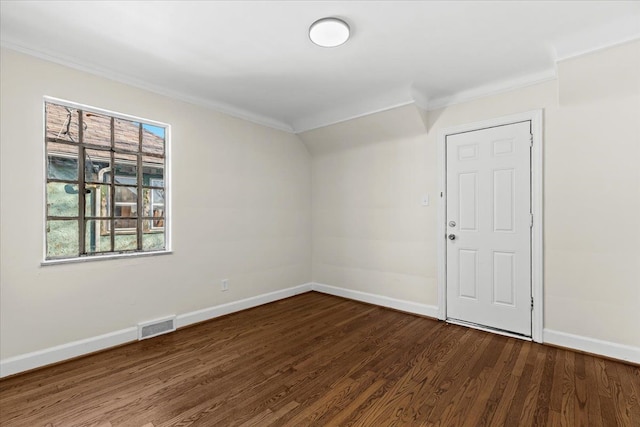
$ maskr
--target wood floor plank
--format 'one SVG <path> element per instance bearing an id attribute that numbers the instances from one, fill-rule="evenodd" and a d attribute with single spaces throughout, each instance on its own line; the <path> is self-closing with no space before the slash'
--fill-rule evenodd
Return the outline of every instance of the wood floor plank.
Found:
<path id="1" fill-rule="evenodd" d="M 562 391 L 560 415 L 562 420 L 561 425 L 572 426 L 574 425 L 575 390 L 575 357 L 577 353 L 566 353 L 565 358 L 564 369 L 562 379 Z"/>
<path id="2" fill-rule="evenodd" d="M 442 380 L 434 385 L 438 390 L 437 395 L 438 399 L 427 419 L 427 423 L 435 423 L 435 425 L 447 425 L 443 423 L 455 415 L 455 403 L 470 385 L 473 379 L 468 374 L 491 341 L 491 334 L 486 333 L 480 336 L 467 347 L 459 354 L 458 362 L 447 370 L 447 374 Z"/>
<path id="3" fill-rule="evenodd" d="M 598 359 L 594 357 L 588 357 L 586 360 L 586 368 L 587 372 L 586 376 L 587 398 L 587 415 L 590 424 L 594 424 L 601 420 L 602 416 L 600 404 L 600 395 L 598 391 L 598 379 L 597 381 L 598 371 L 596 365 Z"/>
<path id="4" fill-rule="evenodd" d="M 362 407 L 384 384 L 386 380 L 378 380 L 370 384 L 364 391 L 360 393 L 352 400 L 339 412 L 327 420 L 327 425 L 344 425 L 346 419 L 356 412 L 358 408 Z"/>
<path id="5" fill-rule="evenodd" d="M 535 385 L 534 371 L 539 352 L 533 351 L 531 343 L 527 343 L 527 347 L 531 349 L 529 351 L 519 379 L 518 385 L 509 408 L 505 423 L 508 426 L 520 424 L 520 420 L 523 414 L 523 409 L 530 391 L 530 387 Z"/>
<path id="6" fill-rule="evenodd" d="M 630 420 L 637 420 L 640 425 L 640 394 L 638 394 L 640 383 L 639 381 L 635 381 L 635 387 L 634 384 L 634 374 L 633 370 L 630 366 L 621 364 L 615 364 L 623 391 L 622 395 L 626 399 L 628 410 Z"/>
<path id="7" fill-rule="evenodd" d="M 518 423 L 521 425 L 534 425 L 534 418 L 537 406 L 539 395 L 539 389 L 542 382 L 541 380 L 544 370 L 546 354 L 545 348 L 543 351 L 538 352 L 537 355 L 530 382 L 526 392 L 521 412 L 518 418 Z"/>
<path id="8" fill-rule="evenodd" d="M 536 409 L 533 417 L 533 421 L 532 425 L 537 426 L 546 426 L 549 415 L 551 394 L 554 379 L 553 374 L 555 366 L 556 355 L 558 350 L 554 348 L 547 348 L 545 362 L 539 385 L 538 394 L 536 405 Z"/>
<path id="9" fill-rule="evenodd" d="M 524 368 L 526 360 L 529 356 L 532 346 L 527 341 L 520 346 L 518 348 L 518 355 L 513 365 L 507 375 L 508 379 L 502 389 L 501 395 L 499 398 L 497 407 L 495 409 L 490 425 L 500 426 L 505 425 L 506 419 L 509 413 L 509 409 L 512 404 L 516 392 L 522 379 L 520 377 Z"/>
<path id="10" fill-rule="evenodd" d="M 559 382 L 563 376 L 564 370 L 564 359 L 567 352 L 560 349 L 558 349 L 552 377 L 553 385 L 550 393 L 549 406 L 550 410 L 549 425 L 555 425 L 551 423 L 552 413 L 560 414 L 561 410 L 562 394 L 562 388 L 559 384 Z"/>
<path id="11" fill-rule="evenodd" d="M 500 380 L 500 376 L 495 374 L 494 368 L 500 369 L 507 363 L 512 353 L 513 341 L 507 340 L 506 344 L 502 347 L 502 351 L 500 356 L 493 367 L 485 367 L 482 374 L 486 376 L 485 384 L 480 389 L 478 395 L 469 409 L 469 416 L 461 423 L 462 427 L 478 427 L 478 425 L 487 425 L 486 421 L 478 422 L 478 420 L 482 420 L 485 408 L 486 408 L 493 390 L 496 384 Z"/>
<path id="12" fill-rule="evenodd" d="M 128 345 L 50 367 L 0 380 L 0 427 L 62 427 L 277 426 L 495 426 L 546 425 L 633 426 L 640 417 L 640 367 L 496 335 L 323 294 L 311 292 L 209 321 L 166 335 Z"/>
<path id="13" fill-rule="evenodd" d="M 499 405 L 506 400 L 504 397 L 507 386 L 513 382 L 515 391 L 515 380 L 512 380 L 512 372 L 523 344 L 521 340 L 510 340 L 509 344 L 512 344 L 512 348 L 502 367 L 498 366 L 499 370 L 491 371 L 496 377 L 496 382 L 492 389 L 488 391 L 490 395 L 483 411 L 476 420 L 477 427 L 494 425 L 493 420 Z M 512 396 L 512 392 L 506 394 Z"/>
<path id="14" fill-rule="evenodd" d="M 575 394 L 574 417 L 574 423 L 579 426 L 587 426 L 589 422 L 588 419 L 588 401 L 591 400 L 588 395 L 586 387 L 586 363 L 585 358 L 588 357 L 581 353 L 576 353 L 575 358 L 574 388 Z"/>
<path id="15" fill-rule="evenodd" d="M 608 375 L 612 386 L 614 406 L 614 412 L 618 425 L 634 425 L 632 424 L 638 420 L 632 419 L 632 401 L 631 403 L 632 396 L 626 394 L 618 374 L 617 364 L 606 359 L 605 363 Z"/>

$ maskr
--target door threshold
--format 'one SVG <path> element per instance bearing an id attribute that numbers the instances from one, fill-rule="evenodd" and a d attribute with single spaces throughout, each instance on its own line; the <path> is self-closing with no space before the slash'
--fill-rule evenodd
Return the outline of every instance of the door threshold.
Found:
<path id="1" fill-rule="evenodd" d="M 452 318 L 447 318 L 445 322 L 461 326 L 463 326 L 496 334 L 506 336 L 523 340 L 528 341 L 532 341 L 532 337 L 500 329 L 478 324 L 471 322 L 464 321 Z"/>

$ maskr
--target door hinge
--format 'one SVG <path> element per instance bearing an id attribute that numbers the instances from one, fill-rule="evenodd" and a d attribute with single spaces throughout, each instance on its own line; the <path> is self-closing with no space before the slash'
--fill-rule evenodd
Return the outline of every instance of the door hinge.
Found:
<path id="1" fill-rule="evenodd" d="M 530 147 L 534 146 L 533 145 L 533 139 L 534 141 L 533 137 L 533 134 L 530 134 Z"/>
<path id="2" fill-rule="evenodd" d="M 535 309 L 534 308 L 534 299 L 535 298 L 531 297 L 531 310 Z"/>
<path id="3" fill-rule="evenodd" d="M 532 213 L 530 213 L 530 228 L 532 228 L 534 223 L 534 217 Z"/>

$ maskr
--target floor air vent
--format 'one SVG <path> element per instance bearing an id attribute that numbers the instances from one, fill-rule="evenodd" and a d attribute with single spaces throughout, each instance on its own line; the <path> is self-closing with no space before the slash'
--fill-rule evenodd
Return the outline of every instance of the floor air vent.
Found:
<path id="1" fill-rule="evenodd" d="M 138 339 L 140 340 L 150 338 L 176 330 L 176 319 L 175 315 L 170 317 L 164 318 L 146 322 L 138 323 Z"/>

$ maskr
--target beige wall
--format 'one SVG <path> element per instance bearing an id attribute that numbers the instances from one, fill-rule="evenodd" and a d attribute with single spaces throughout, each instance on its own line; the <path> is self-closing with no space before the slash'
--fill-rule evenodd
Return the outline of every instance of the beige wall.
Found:
<path id="1" fill-rule="evenodd" d="M 428 112 L 409 106 L 307 132 L 300 136 L 312 153 L 313 280 L 317 282 L 437 306 L 436 261 L 437 160 L 436 145 L 439 129 L 540 108 L 544 108 L 545 138 L 545 328 L 552 330 L 640 348 L 640 335 L 634 325 L 640 324 L 640 148 L 640 42 L 634 42 L 558 63 L 558 79 Z M 417 113 L 423 117 L 425 126 L 421 133 L 408 124 Z M 421 196 L 426 192 L 432 197 L 430 207 L 420 207 Z"/>
<path id="2" fill-rule="evenodd" d="M 558 66 L 560 109 L 546 117 L 547 139 L 545 160 L 546 246 L 546 327 L 599 339 L 640 347 L 640 41 L 562 62 Z"/>
<path id="3" fill-rule="evenodd" d="M 1 109 L 0 182 L 1 186 L 0 281 L 0 357 L 5 358 L 134 326 L 139 322 L 172 314 L 179 314 L 310 282 L 310 155 L 295 135 L 267 128 L 81 72 L 3 49 L 1 53 Z M 172 124 L 173 255 L 41 267 L 43 247 L 43 95 L 51 96 Z M 218 289 L 221 278 L 230 278 L 230 290 L 223 293 Z"/>
<path id="4" fill-rule="evenodd" d="M 7 50 L 2 50 L 0 176 L 2 214 L 0 240 L 0 357 L 5 358 L 132 326 L 138 322 L 170 314 L 180 314 L 312 281 L 433 306 L 437 305 L 436 262 L 437 161 L 436 144 L 439 129 L 543 107 L 545 124 L 545 329 L 640 348 L 640 335 L 634 325 L 640 324 L 640 63 L 640 41 L 560 62 L 558 66 L 558 79 L 428 112 L 409 105 L 294 136 Z M 173 255 L 42 267 L 43 170 L 42 103 L 43 94 L 169 123 L 173 132 Z M 218 281 L 229 277 L 232 290 L 221 294 Z M 421 206 L 423 194 L 430 194 L 430 206 Z"/>
<path id="5" fill-rule="evenodd" d="M 418 110 L 411 105 L 300 134 L 313 156 L 312 188 L 313 202 L 313 275 L 315 282 L 422 303 L 436 304 L 436 252 L 435 239 L 436 223 L 435 174 L 430 163 L 435 160 L 435 146 L 427 143 L 423 122 Z M 431 196 L 431 204 L 427 207 L 421 206 L 422 195 L 427 193 Z"/>

